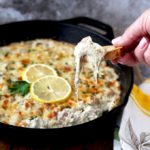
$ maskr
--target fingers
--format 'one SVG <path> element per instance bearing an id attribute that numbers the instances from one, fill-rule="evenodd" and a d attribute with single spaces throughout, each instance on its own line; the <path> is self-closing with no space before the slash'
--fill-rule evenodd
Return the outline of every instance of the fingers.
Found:
<path id="1" fill-rule="evenodd" d="M 142 39 L 139 43 L 137 47 L 135 48 L 134 53 L 135 56 L 139 62 L 144 63 L 145 63 L 145 59 L 144 55 L 147 49 L 149 44 L 149 40 L 148 39 L 144 37 L 143 39 L 142 37 Z"/>
<path id="2" fill-rule="evenodd" d="M 122 36 L 119 37 L 113 40 L 112 41 L 113 45 L 118 46 L 123 46 L 123 53 L 127 53 L 129 54 L 125 54 L 122 58 L 112 61 L 115 63 L 117 62 L 131 66 L 133 66 L 137 64 L 138 62 L 146 64 L 150 66 L 150 9 L 149 9 L 143 13 L 137 20 L 126 29 Z"/>
<path id="3" fill-rule="evenodd" d="M 147 49 L 144 54 L 144 63 L 148 65 L 149 67 L 150 65 L 150 43 Z"/>
<path id="4" fill-rule="evenodd" d="M 134 49 L 135 46 L 136 48 L 136 46 L 141 38 L 142 38 L 143 34 L 143 31 L 141 27 L 139 26 L 141 26 L 140 19 L 137 20 L 130 26 L 126 29 L 122 36 L 121 36 L 117 38 L 112 40 L 112 44 L 116 46 L 123 46 L 125 49 L 130 48 L 130 49 Z"/>
<path id="5" fill-rule="evenodd" d="M 136 47 L 143 36 L 148 37 L 150 37 L 149 35 L 150 33 L 150 9 L 146 11 L 136 20 L 136 21 L 127 28 L 121 37 L 117 38 L 112 40 L 112 43 L 116 46 L 122 46 L 126 48 L 134 49 Z"/>
<path id="6" fill-rule="evenodd" d="M 134 51 L 132 51 L 129 53 L 128 53 L 122 57 L 117 60 L 114 60 L 113 63 L 118 63 L 130 66 L 134 66 L 138 64 L 139 62 L 142 63 L 146 64 L 146 65 L 150 66 L 150 44 L 149 39 L 145 38 L 142 38 L 142 39 L 139 43 L 137 47 L 136 47 Z"/>
<path id="7" fill-rule="evenodd" d="M 139 62 L 135 56 L 133 52 L 129 52 L 131 53 L 128 53 L 121 58 L 117 60 L 119 61 L 117 61 L 118 63 L 130 66 L 134 66 L 138 64 Z"/>

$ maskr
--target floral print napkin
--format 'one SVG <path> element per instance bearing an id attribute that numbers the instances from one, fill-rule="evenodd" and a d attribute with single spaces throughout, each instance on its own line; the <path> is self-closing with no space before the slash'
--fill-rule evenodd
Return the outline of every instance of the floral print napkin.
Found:
<path id="1" fill-rule="evenodd" d="M 117 126 L 114 133 L 114 150 L 150 150 L 150 79 L 146 79 L 138 88 L 135 84 L 130 95 L 129 100 L 124 110 L 120 124 L 120 128 L 118 124 Z"/>

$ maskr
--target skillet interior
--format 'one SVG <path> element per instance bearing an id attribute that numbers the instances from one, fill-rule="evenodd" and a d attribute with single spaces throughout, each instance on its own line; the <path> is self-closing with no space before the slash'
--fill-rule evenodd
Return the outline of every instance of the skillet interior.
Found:
<path id="1" fill-rule="evenodd" d="M 101 117 L 87 123 L 79 125 L 57 129 L 33 129 L 18 127 L 7 125 L 0 123 L 1 137 L 6 135 L 15 140 L 16 141 L 26 141 L 33 143 L 38 141 L 42 142 L 42 141 L 46 142 L 47 140 L 55 142 L 57 138 L 61 142 L 67 139 L 72 139 L 76 136 L 80 137 L 79 141 L 84 138 L 94 135 L 95 138 L 98 132 L 97 136 L 104 132 L 110 132 L 112 133 L 116 118 L 126 103 L 133 84 L 133 76 L 132 69 L 128 67 L 120 65 L 112 65 L 109 61 L 107 65 L 111 65 L 116 71 L 119 75 L 119 79 L 121 83 L 122 89 L 121 100 L 121 104 L 117 107 L 111 111 L 107 113 L 107 112 Z M 25 21 L 21 22 L 13 23 L 2 25 L 0 27 L 0 45 L 2 46 L 10 43 L 15 42 L 30 40 L 40 38 L 51 38 L 56 40 L 63 41 L 76 44 L 78 42 L 85 36 L 91 36 L 94 41 L 102 45 L 106 45 L 111 44 L 110 41 L 94 32 L 95 31 L 90 31 L 74 25 L 67 24 L 51 21 Z M 16 138 L 14 139 L 14 134 Z"/>

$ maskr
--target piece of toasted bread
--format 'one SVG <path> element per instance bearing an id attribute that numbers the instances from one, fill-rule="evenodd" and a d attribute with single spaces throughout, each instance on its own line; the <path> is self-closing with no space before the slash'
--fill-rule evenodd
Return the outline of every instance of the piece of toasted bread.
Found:
<path id="1" fill-rule="evenodd" d="M 103 57 L 107 60 L 113 60 L 120 57 L 122 54 L 122 50 L 121 52 L 122 47 L 116 47 L 112 45 L 108 46 L 103 46 L 103 47 L 106 51 L 106 55 Z"/>

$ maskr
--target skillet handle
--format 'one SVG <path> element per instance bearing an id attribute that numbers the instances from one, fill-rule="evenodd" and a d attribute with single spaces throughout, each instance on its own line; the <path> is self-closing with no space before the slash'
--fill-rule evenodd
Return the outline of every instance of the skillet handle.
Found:
<path id="1" fill-rule="evenodd" d="M 60 22 L 69 23 L 75 25 L 83 26 L 88 29 L 93 30 L 97 32 L 108 39 L 111 40 L 114 38 L 113 29 L 112 30 L 111 26 L 108 25 L 99 21 L 86 17 L 79 17 L 70 19 L 64 20 L 63 20 Z"/>

